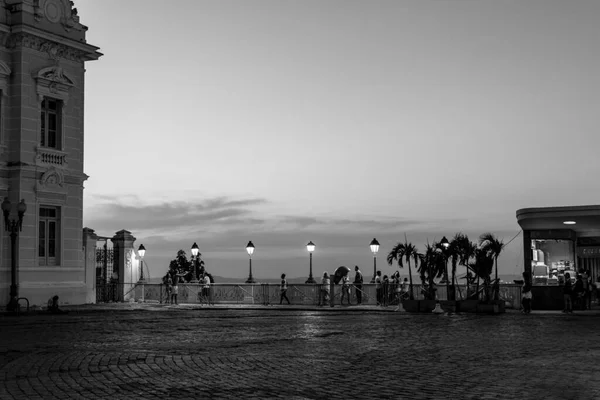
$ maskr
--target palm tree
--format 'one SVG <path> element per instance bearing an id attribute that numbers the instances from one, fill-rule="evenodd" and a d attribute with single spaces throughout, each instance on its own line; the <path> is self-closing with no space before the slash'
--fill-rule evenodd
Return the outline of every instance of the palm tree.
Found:
<path id="1" fill-rule="evenodd" d="M 494 234 L 488 232 L 483 234 L 479 238 L 479 242 L 480 246 L 488 255 L 494 259 L 495 267 L 495 286 L 496 288 L 494 296 L 494 300 L 499 300 L 499 295 L 498 264 L 498 258 L 504 247 L 504 243 L 493 235 Z"/>
<path id="2" fill-rule="evenodd" d="M 469 292 L 470 284 L 469 273 L 469 264 L 471 259 L 475 257 L 477 247 L 476 243 L 471 242 L 465 234 L 463 238 L 460 242 L 459 248 L 460 256 L 459 264 L 464 266 L 467 270 L 467 277 L 466 281 L 467 291 L 467 298 Z"/>
<path id="3" fill-rule="evenodd" d="M 408 265 L 409 273 L 410 300 L 414 300 L 413 287 L 412 273 L 411 264 L 411 259 L 415 261 L 415 266 L 417 266 L 419 259 L 419 254 L 417 248 L 411 243 L 406 242 L 404 243 L 397 243 L 388 254 L 387 261 L 389 265 L 393 265 L 393 261 L 397 261 L 399 267 L 403 269 L 403 262 L 406 261 Z"/>
<path id="4" fill-rule="evenodd" d="M 484 283 L 486 297 L 486 301 L 489 301 L 489 288 L 490 278 L 494 265 L 494 260 L 489 254 L 489 253 L 481 248 L 477 248 L 475 252 L 474 261 L 475 262 L 469 263 L 468 268 L 477 276 L 477 280 L 476 289 L 477 299 L 479 299 L 479 295 L 480 279 L 483 279 Z"/>
<path id="5" fill-rule="evenodd" d="M 476 248 L 469 240 L 468 236 L 461 233 L 457 233 L 454 237 L 450 243 L 450 247 L 452 250 L 452 285 L 459 283 L 455 281 L 456 277 L 456 269 L 457 265 L 462 265 L 468 270 L 469 259 L 474 256 L 475 248 Z M 469 281 L 467 278 L 467 291 L 468 293 Z M 459 292 L 461 296 L 462 300 L 462 292 Z"/>
<path id="6" fill-rule="evenodd" d="M 428 285 L 430 289 L 427 293 L 428 299 L 435 299 L 434 294 L 431 289 L 434 285 L 434 279 L 442 277 L 444 275 L 445 267 L 444 260 L 435 243 L 431 246 L 428 242 L 424 253 L 420 254 L 420 269 L 427 274 Z"/>

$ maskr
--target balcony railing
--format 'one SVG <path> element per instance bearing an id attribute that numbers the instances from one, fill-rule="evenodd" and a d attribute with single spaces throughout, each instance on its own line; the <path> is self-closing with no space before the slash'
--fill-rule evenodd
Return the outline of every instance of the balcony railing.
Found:
<path id="1" fill-rule="evenodd" d="M 45 164 L 57 166 L 67 166 L 67 153 L 60 151 L 55 149 L 49 148 L 38 147 L 36 154 L 36 162 L 39 164 Z"/>
<path id="2" fill-rule="evenodd" d="M 280 298 L 280 288 L 278 284 L 212 284 L 210 291 L 210 302 L 216 304 L 253 304 L 258 305 L 279 304 Z M 160 284 L 154 284 L 124 283 L 126 290 L 116 291 L 122 293 L 126 293 L 125 300 L 133 299 L 138 300 L 142 298 L 142 288 L 144 302 L 161 303 L 168 303 L 166 285 Z M 288 284 L 287 296 L 292 305 L 299 305 L 316 306 L 323 302 L 321 284 Z M 194 304 L 201 304 L 207 301 L 202 298 L 202 285 L 191 283 L 179 283 L 177 303 Z M 521 305 L 521 286 L 514 284 L 500 284 L 500 299 L 505 301 L 507 308 L 519 309 Z M 362 305 L 377 305 L 375 284 L 365 283 L 362 287 Z M 388 305 L 397 305 L 395 288 L 392 284 L 384 288 L 383 294 Z M 457 300 L 466 299 L 466 285 L 456 285 L 455 290 Z M 444 300 L 448 299 L 445 285 L 437 285 L 437 300 Z M 415 299 L 424 299 L 421 284 L 413 284 L 413 291 Z M 340 305 L 341 285 L 335 285 L 333 293 L 334 303 Z M 357 289 L 352 285 L 350 298 L 353 305 L 357 303 L 356 293 Z M 120 297 L 114 301 L 124 301 Z M 483 292 L 479 298 L 483 299 Z"/>

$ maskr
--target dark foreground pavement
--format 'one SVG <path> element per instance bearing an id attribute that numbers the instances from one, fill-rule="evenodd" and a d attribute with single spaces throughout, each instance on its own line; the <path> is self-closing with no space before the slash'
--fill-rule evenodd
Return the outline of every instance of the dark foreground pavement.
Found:
<path id="1" fill-rule="evenodd" d="M 336 309 L 328 311 L 269 309 L 204 309 L 180 307 L 135 307 L 128 311 L 106 308 L 99 312 L 72 309 L 68 315 L 0 316 L 0 399 L 84 399 L 225 398 L 348 399 L 352 398 L 465 399 L 600 399 L 600 316 L 564 315 L 555 313 L 524 315 L 513 313 L 496 316 L 466 315 L 413 315 L 402 313 Z"/>

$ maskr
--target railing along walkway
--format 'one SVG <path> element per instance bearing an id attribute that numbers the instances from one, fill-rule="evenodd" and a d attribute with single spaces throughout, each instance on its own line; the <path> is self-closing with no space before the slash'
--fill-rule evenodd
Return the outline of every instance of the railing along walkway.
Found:
<path id="1" fill-rule="evenodd" d="M 218 283 L 210 285 L 210 302 L 216 304 L 278 304 L 280 297 L 280 285 L 275 283 L 241 284 Z M 165 284 L 145 283 L 116 284 L 115 289 L 120 293 L 126 294 L 120 301 L 140 301 L 160 303 L 168 302 Z M 316 305 L 322 302 L 321 284 L 293 284 L 288 286 L 287 296 L 292 304 L 301 305 Z M 203 302 L 201 294 L 202 284 L 198 283 L 179 283 L 178 302 L 183 303 L 199 304 Z M 521 286 L 514 284 L 499 284 L 499 297 L 506 302 L 507 307 L 516 309 L 520 308 Z M 350 300 L 353 305 L 357 303 L 356 292 L 360 291 L 362 295 L 362 304 L 369 305 L 376 305 L 376 285 L 369 283 L 364 283 L 361 290 L 357 289 L 355 285 L 351 284 L 351 291 Z M 389 285 L 383 290 L 386 304 L 397 304 L 395 285 Z M 466 285 L 455 285 L 455 299 L 467 299 L 467 290 Z M 446 285 L 437 285 L 437 300 L 448 300 Z M 330 295 L 334 302 L 339 302 L 341 291 L 341 284 L 335 285 Z M 415 299 L 424 299 L 422 284 L 414 284 L 413 291 Z M 483 285 L 480 285 L 479 298 L 483 300 L 485 295 Z M 474 284 L 469 287 L 475 289 Z"/>

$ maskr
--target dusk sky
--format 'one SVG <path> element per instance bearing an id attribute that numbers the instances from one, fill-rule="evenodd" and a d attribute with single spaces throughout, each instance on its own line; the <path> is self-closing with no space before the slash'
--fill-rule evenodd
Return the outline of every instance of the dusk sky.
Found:
<path id="1" fill-rule="evenodd" d="M 82 23 L 89 27 L 87 42 L 100 47 L 103 58 L 86 64 L 85 171 L 84 225 L 107 237 L 125 228 L 147 247 L 146 260 L 152 277 L 162 276 L 179 249 L 188 250 L 197 241 L 209 271 L 217 276 L 248 277 L 247 241 L 254 241 L 253 272 L 256 279 L 308 276 L 307 241 L 316 243 L 313 274 L 317 278 L 341 265 L 359 265 L 367 277 L 373 273 L 373 260 L 368 244 L 374 236 L 382 243 L 377 263 L 386 274 L 396 269 L 385 264 L 385 257 L 395 243 L 407 239 L 422 250 L 425 244 L 462 231 L 473 240 L 488 230 L 507 242 L 520 231 L 514 211 L 526 207 L 597 204 L 600 198 L 599 172 L 600 58 L 598 54 L 600 1 L 506 0 L 377 1 L 373 0 L 241 1 L 75 0 Z M 506 248 L 499 261 L 501 274 L 520 274 L 523 268 L 521 235 Z"/>

